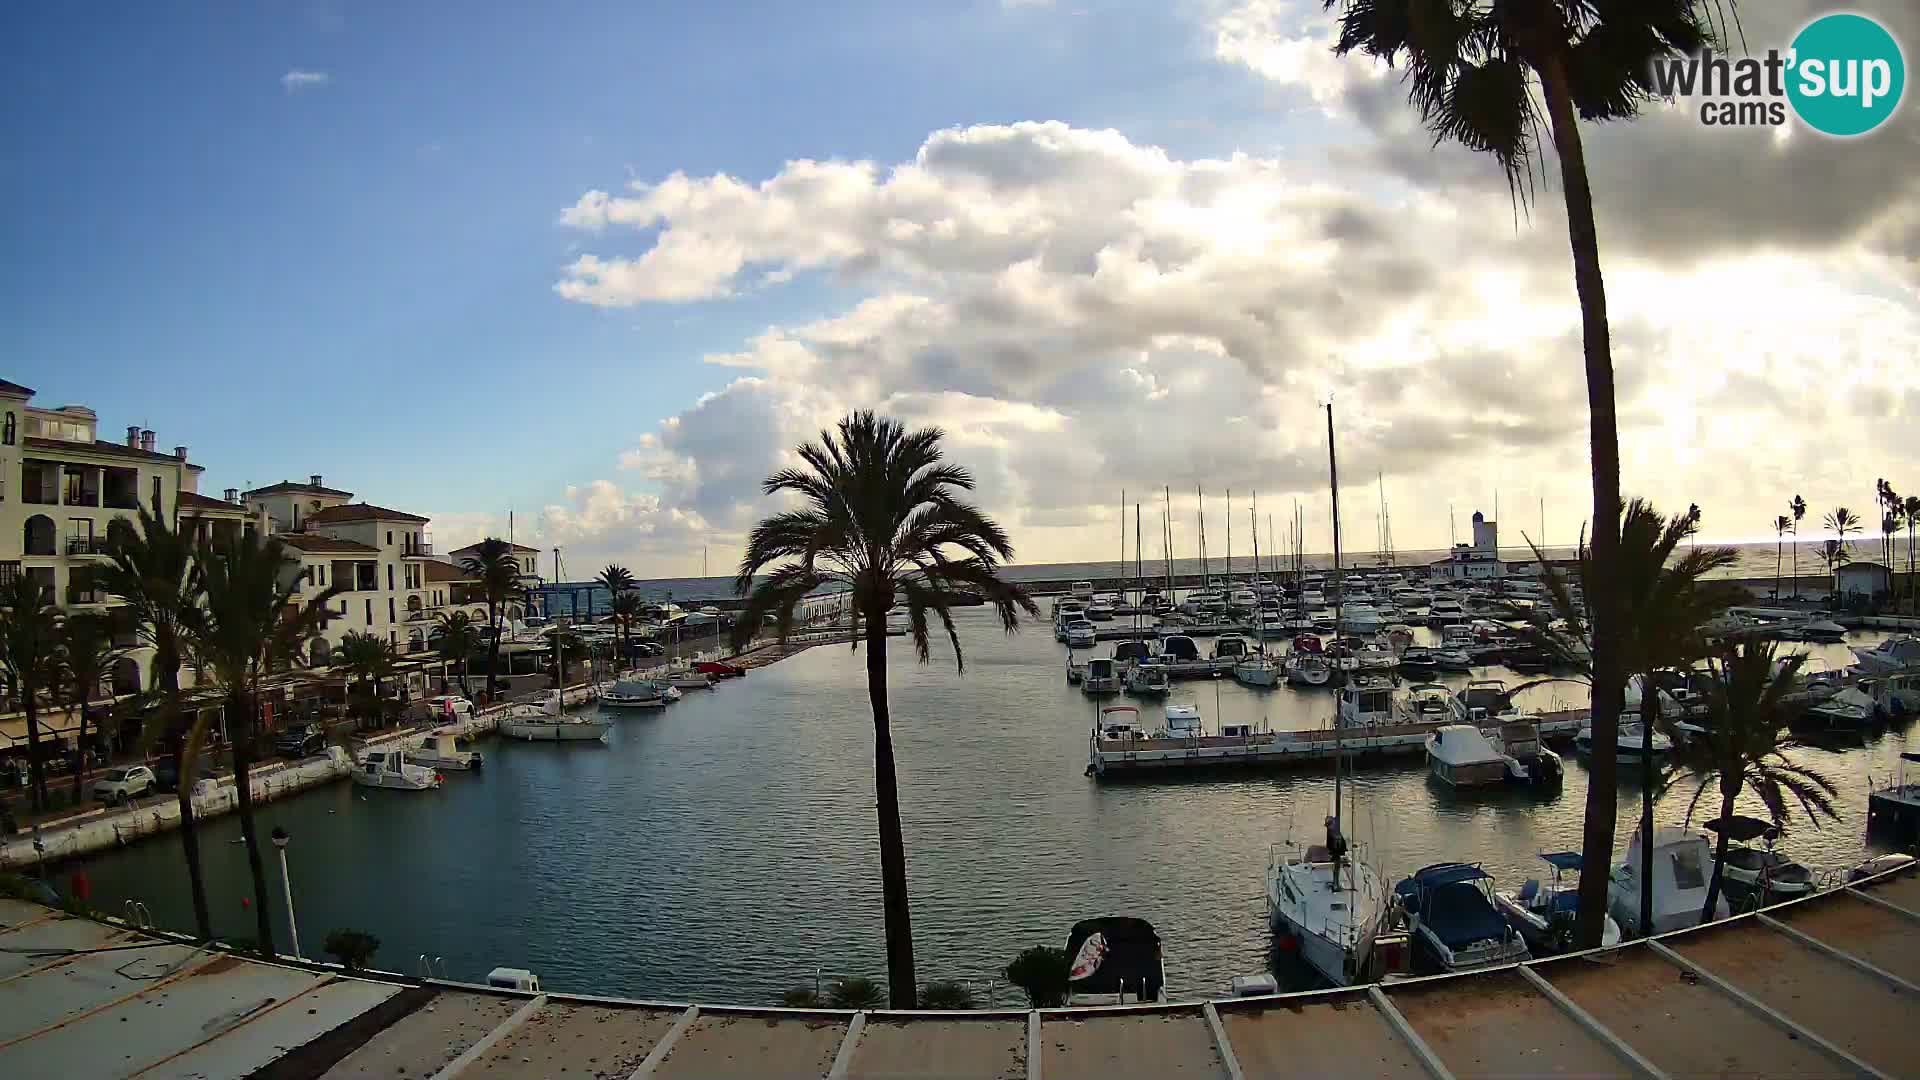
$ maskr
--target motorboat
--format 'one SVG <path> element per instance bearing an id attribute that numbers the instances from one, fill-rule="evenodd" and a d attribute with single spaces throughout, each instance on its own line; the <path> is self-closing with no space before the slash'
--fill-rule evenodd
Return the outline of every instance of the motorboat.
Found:
<path id="1" fill-rule="evenodd" d="M 1109 621 L 1114 617 L 1116 605 L 1110 597 L 1100 596 L 1092 600 L 1089 604 L 1086 611 L 1086 618 L 1093 621 Z"/>
<path id="2" fill-rule="evenodd" d="M 1160 655 L 1163 663 L 1176 664 L 1183 664 L 1199 662 L 1201 658 L 1197 644 L 1192 637 L 1184 634 L 1170 634 L 1162 638 Z"/>
<path id="3" fill-rule="evenodd" d="M 1074 620 L 1066 624 L 1066 642 L 1070 648 L 1090 648 L 1097 642 L 1097 630 L 1092 622 L 1083 618 Z"/>
<path id="4" fill-rule="evenodd" d="M 1400 653 L 1398 665 L 1401 670 L 1411 675 L 1425 675 L 1434 673 L 1439 670 L 1438 660 L 1433 649 L 1422 646 L 1410 646 Z"/>
<path id="5" fill-rule="evenodd" d="M 1713 844 L 1705 832 L 1681 827 L 1659 826 L 1654 830 L 1652 933 L 1663 933 L 1698 925 L 1705 902 L 1713 861 Z M 1625 933 L 1642 936 L 1639 917 L 1641 898 L 1641 833 L 1637 825 L 1627 845 L 1625 863 L 1614 868 L 1609 883 L 1609 912 Z M 1730 910 L 1724 888 L 1717 900 L 1714 918 L 1725 918 Z"/>
<path id="6" fill-rule="evenodd" d="M 438 770 L 410 762 L 404 750 L 369 751 L 356 764 L 351 775 L 356 786 L 405 790 L 427 790 L 437 788 L 444 782 Z"/>
<path id="7" fill-rule="evenodd" d="M 474 714 L 473 703 L 467 697 L 456 695 L 440 695 L 425 699 L 422 704 L 430 721 L 438 724 L 455 726 L 464 730 L 472 721 Z"/>
<path id="8" fill-rule="evenodd" d="M 1171 682 L 1169 673 L 1164 665 L 1156 663 L 1148 663 L 1132 666 L 1127 672 L 1127 691 L 1138 696 L 1162 696 L 1170 692 Z"/>
<path id="9" fill-rule="evenodd" d="M 1257 688 L 1267 688 L 1275 686 L 1280 680 L 1282 672 L 1281 665 L 1263 652 L 1248 655 L 1237 663 L 1233 669 L 1234 679 L 1244 685 Z"/>
<path id="10" fill-rule="evenodd" d="M 1449 687 L 1435 683 L 1421 683 L 1408 686 L 1404 704 L 1410 721 L 1421 723 L 1449 723 L 1465 721 L 1466 713 L 1458 698 Z"/>
<path id="11" fill-rule="evenodd" d="M 1525 937 L 1506 921 L 1493 902 L 1492 876 L 1476 864 L 1457 863 L 1431 864 L 1395 885 L 1395 899 L 1415 943 L 1416 958 L 1440 973 L 1453 973 L 1532 959 Z"/>
<path id="12" fill-rule="evenodd" d="M 1325 659 L 1318 655 L 1297 652 L 1287 655 L 1285 662 L 1286 677 L 1289 684 L 1314 687 L 1327 685 L 1332 676 L 1332 669 Z"/>
<path id="13" fill-rule="evenodd" d="M 679 690 L 698 689 L 711 689 L 714 685 L 713 676 L 689 667 L 678 666 L 669 669 L 665 676 L 666 684 Z"/>
<path id="14" fill-rule="evenodd" d="M 1815 889 L 1814 875 L 1807 867 L 1776 852 L 1772 847 L 1779 835 L 1778 828 L 1764 820 L 1738 814 L 1725 818 L 1718 818 L 1704 823 L 1704 828 L 1717 834 L 1724 834 L 1729 842 L 1723 866 L 1722 888 L 1732 905 L 1759 906 L 1806 895 Z M 1764 840 L 1766 846 L 1761 848 L 1750 846 L 1753 840 Z"/>
<path id="15" fill-rule="evenodd" d="M 1837 729 L 1857 729 L 1871 724 L 1876 710 L 1876 703 L 1870 695 L 1858 687 L 1847 687 L 1831 696 L 1813 703 L 1804 712 L 1803 717 L 1810 723 Z"/>
<path id="16" fill-rule="evenodd" d="M 1818 618 L 1791 631 L 1791 636 L 1798 640 L 1817 643 L 1840 643 L 1845 641 L 1846 628 L 1828 618 Z"/>
<path id="17" fill-rule="evenodd" d="M 1122 1005 L 1156 1003 L 1165 1001 L 1165 973 L 1161 941 L 1150 922 L 1132 917 L 1105 917 L 1079 921 L 1072 927 L 1065 951 L 1070 960 L 1066 1005 L 1071 1006 Z"/>
<path id="18" fill-rule="evenodd" d="M 1112 657 L 1098 657 L 1089 659 L 1086 663 L 1081 682 L 1082 692 L 1089 695 L 1100 695 L 1117 693 L 1121 686 L 1121 673 L 1118 665 Z"/>
<path id="19" fill-rule="evenodd" d="M 1066 682 L 1070 685 L 1080 685 L 1084 679 L 1085 667 L 1084 662 L 1076 662 L 1073 652 L 1069 649 L 1065 667 Z"/>
<path id="20" fill-rule="evenodd" d="M 1261 599 L 1258 593 L 1251 589 L 1245 587 L 1233 590 L 1230 594 L 1228 603 L 1230 608 L 1246 611 L 1253 611 L 1261 608 Z"/>
<path id="21" fill-rule="evenodd" d="M 1167 704 L 1163 710 L 1164 729 L 1166 737 L 1178 739 L 1191 738 L 1199 738 L 1204 736 L 1204 724 L 1197 706 L 1189 703 Z"/>
<path id="22" fill-rule="evenodd" d="M 1246 638 L 1238 634 L 1221 634 L 1216 637 L 1212 651 L 1212 658 L 1216 660 L 1241 660 L 1254 654 L 1255 650 Z"/>
<path id="23" fill-rule="evenodd" d="M 1369 635 L 1379 632 L 1385 624 L 1379 612 L 1372 604 L 1363 602 L 1349 602 L 1343 606 L 1337 620 L 1337 629 L 1344 634 L 1348 632 Z"/>
<path id="24" fill-rule="evenodd" d="M 1526 941 L 1530 950 L 1540 956 L 1568 950 L 1571 946 L 1578 909 L 1578 883 L 1583 861 L 1579 852 L 1552 852 L 1539 855 L 1551 868 L 1550 881 L 1528 878 L 1516 891 L 1493 891 L 1492 901 L 1502 916 Z M 1611 947 L 1620 943 L 1620 926 L 1609 914 L 1604 917 L 1601 946 Z"/>
<path id="25" fill-rule="evenodd" d="M 1464 648 L 1452 647 L 1441 647 L 1433 650 L 1432 654 L 1434 666 L 1440 671 L 1451 672 L 1470 672 L 1475 665 L 1472 653 Z"/>
<path id="26" fill-rule="evenodd" d="M 1429 733 L 1425 740 L 1428 768 L 1434 777 L 1454 788 L 1504 783 L 1508 776 L 1508 760 L 1504 752 L 1474 725 L 1462 723 L 1445 725 Z"/>
<path id="27" fill-rule="evenodd" d="M 451 732 L 437 731 L 427 735 L 417 747 L 406 752 L 407 759 L 411 762 L 427 768 L 444 771 L 449 770 L 467 771 L 478 770 L 485 764 L 483 755 L 460 744 L 464 741 Z"/>
<path id="28" fill-rule="evenodd" d="M 1895 768 L 1882 784 L 1869 775 L 1868 823 L 1870 832 L 1884 832 L 1898 837 L 1920 833 L 1920 780 L 1909 779 L 1904 771 L 1909 763 L 1920 763 L 1920 751 L 1901 751 Z"/>
<path id="29" fill-rule="evenodd" d="M 1616 756 L 1622 759 L 1642 757 L 1643 749 L 1649 749 L 1655 756 L 1673 751 L 1673 742 L 1667 734 L 1656 729 L 1651 734 L 1650 743 L 1645 736 L 1643 725 L 1637 721 L 1628 721 L 1623 719 L 1619 725 L 1616 741 Z M 1593 746 L 1592 722 L 1590 718 L 1583 722 L 1575 738 L 1576 749 L 1583 753 L 1591 753 Z"/>
<path id="30" fill-rule="evenodd" d="M 1507 779 L 1512 782 L 1537 786 L 1557 786 L 1564 778 L 1564 765 L 1559 755 L 1546 746 L 1540 734 L 1539 718 L 1525 713 L 1509 712 L 1496 717 L 1497 746 L 1505 756 L 1508 771 Z"/>
<path id="31" fill-rule="evenodd" d="M 1113 651 L 1113 659 L 1123 666 L 1128 667 L 1153 663 L 1157 656 L 1157 642 L 1145 638 L 1133 640 L 1125 640 L 1115 643 Z"/>
<path id="32" fill-rule="evenodd" d="M 749 669 L 739 665 L 717 660 L 706 660 L 693 663 L 693 669 L 697 672 L 708 675 L 716 680 L 721 679 L 741 677 L 746 675 Z"/>
<path id="33" fill-rule="evenodd" d="M 1466 622 L 1469 617 L 1460 601 L 1449 598 L 1436 598 L 1429 604 L 1428 615 L 1429 624 L 1442 627 Z"/>
<path id="34" fill-rule="evenodd" d="M 1475 723 L 1482 723 L 1509 710 L 1511 695 L 1504 682 L 1496 679 L 1476 679 L 1468 682 L 1459 697 L 1467 719 Z"/>
<path id="35" fill-rule="evenodd" d="M 629 675 L 603 686 L 599 692 L 599 703 L 606 708 L 625 708 L 648 709 L 665 707 L 669 702 L 662 690 L 662 686 L 652 679 Z"/>
<path id="36" fill-rule="evenodd" d="M 891 636 L 904 636 L 910 633 L 912 629 L 911 613 L 903 606 L 897 605 L 888 610 L 885 617 L 885 632 Z"/>
<path id="37" fill-rule="evenodd" d="M 1355 675 L 1339 691 L 1336 709 L 1335 725 L 1342 728 L 1364 728 L 1394 723 L 1394 687 L 1390 680 L 1382 676 Z"/>
<path id="38" fill-rule="evenodd" d="M 1084 602 L 1090 602 L 1094 595 L 1094 586 L 1092 582 L 1087 580 L 1071 582 L 1069 593 L 1071 598 Z"/>
<path id="39" fill-rule="evenodd" d="M 1920 711 L 1920 674 L 1891 674 L 1861 681 L 1860 687 L 1869 694 L 1874 703 L 1876 715 L 1892 717 L 1902 717 Z"/>
<path id="40" fill-rule="evenodd" d="M 1858 667 L 1868 674 L 1889 674 L 1920 667 L 1920 638 L 1908 636 L 1892 637 L 1872 647 L 1855 646 L 1852 650 Z"/>
<path id="41" fill-rule="evenodd" d="M 1329 817 L 1327 842 L 1283 855 L 1278 847 L 1271 849 L 1266 881 L 1268 916 L 1274 930 L 1288 935 L 1298 956 L 1336 987 L 1370 982 L 1373 946 L 1390 910 L 1387 897 L 1375 871 L 1361 859 L 1350 857 L 1336 819 Z"/>

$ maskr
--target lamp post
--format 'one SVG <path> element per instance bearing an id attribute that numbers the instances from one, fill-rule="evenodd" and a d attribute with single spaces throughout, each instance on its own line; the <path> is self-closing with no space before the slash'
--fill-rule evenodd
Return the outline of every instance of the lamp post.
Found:
<path id="1" fill-rule="evenodd" d="M 291 837 L 283 827 L 277 826 L 271 832 L 271 839 L 278 852 L 282 874 L 284 894 L 287 909 L 293 952 L 296 957 L 302 957 L 299 939 L 286 853 Z"/>

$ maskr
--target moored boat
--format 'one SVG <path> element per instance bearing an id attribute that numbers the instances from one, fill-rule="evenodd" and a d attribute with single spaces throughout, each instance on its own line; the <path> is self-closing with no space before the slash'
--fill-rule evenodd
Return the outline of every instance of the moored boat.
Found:
<path id="1" fill-rule="evenodd" d="M 436 770 L 412 763 L 403 750 L 368 751 L 355 766 L 352 773 L 353 782 L 358 786 L 402 790 L 426 790 L 440 787 L 444 779 Z"/>
<path id="2" fill-rule="evenodd" d="M 661 708 L 669 703 L 662 686 L 653 679 L 629 674 L 599 689 L 599 701 L 602 707 L 625 709 L 644 709 Z"/>
<path id="3" fill-rule="evenodd" d="M 484 764 L 483 754 L 462 745 L 463 740 L 450 732 L 437 731 L 427 735 L 417 747 L 406 752 L 408 760 L 421 766 L 438 770 L 455 770 L 462 771 L 479 770 Z"/>
<path id="4" fill-rule="evenodd" d="M 1458 723 L 1444 725 L 1426 736 L 1426 753 L 1429 770 L 1432 776 L 1453 787 L 1467 787 L 1504 783 L 1508 776 L 1508 760 L 1505 754 L 1476 727 L 1470 724 Z"/>
<path id="5" fill-rule="evenodd" d="M 1110 657 L 1096 657 L 1088 660 L 1085 665 L 1081 682 L 1082 691 L 1090 696 L 1117 693 L 1122 685 L 1118 664 Z"/>
<path id="6" fill-rule="evenodd" d="M 1525 938 L 1504 919 L 1492 900 L 1492 877 L 1477 864 L 1457 863 L 1430 864 L 1395 886 L 1396 902 L 1414 939 L 1416 962 L 1446 974 L 1531 959 Z"/>
<path id="7" fill-rule="evenodd" d="M 1491 899 L 1503 917 L 1526 941 L 1530 950 L 1539 956 L 1565 951 L 1571 947 L 1578 910 L 1578 882 L 1582 866 L 1581 855 L 1576 852 L 1552 852 L 1539 855 L 1551 867 L 1551 878 L 1546 883 L 1529 877 L 1517 890 L 1493 892 Z M 1606 948 L 1618 944 L 1621 935 L 1618 923 L 1609 915 L 1604 917 L 1601 945 Z"/>
<path id="8" fill-rule="evenodd" d="M 1664 933 L 1699 924 L 1713 863 L 1712 843 L 1705 833 L 1690 828 L 1659 826 L 1654 830 L 1652 933 Z M 1609 882 L 1609 912 L 1626 933 L 1641 935 L 1639 912 L 1641 897 L 1641 833 L 1637 825 L 1627 844 L 1625 863 L 1616 866 Z M 1714 918 L 1723 918 L 1730 912 L 1724 888 L 1717 901 Z"/>
<path id="9" fill-rule="evenodd" d="M 1065 951 L 1069 962 L 1067 1006 L 1142 1004 L 1165 1001 L 1165 975 L 1161 941 L 1150 922 L 1132 917 L 1105 917 L 1079 921 L 1072 927 Z"/>

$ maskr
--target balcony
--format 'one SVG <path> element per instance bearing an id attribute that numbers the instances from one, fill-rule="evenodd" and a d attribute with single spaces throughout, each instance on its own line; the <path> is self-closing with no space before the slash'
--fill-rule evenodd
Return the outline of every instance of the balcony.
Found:
<path id="1" fill-rule="evenodd" d="M 109 542 L 105 536 L 69 536 L 65 542 L 65 551 L 68 556 L 107 556 L 111 554 Z"/>
<path id="2" fill-rule="evenodd" d="M 429 538 L 413 542 L 402 544 L 401 557 L 411 558 L 415 557 L 430 558 L 434 555 L 432 542 Z"/>
<path id="3" fill-rule="evenodd" d="M 66 606 L 102 604 L 107 603 L 109 595 L 106 591 L 95 586 L 81 586 L 69 585 L 65 593 Z"/>
<path id="4" fill-rule="evenodd" d="M 59 505 L 56 489 L 34 486 L 28 486 L 23 489 L 22 498 L 23 503 L 38 505 Z"/>
<path id="5" fill-rule="evenodd" d="M 110 488 L 103 497 L 104 505 L 109 508 L 133 510 L 139 510 L 141 506 L 137 493 L 130 491 L 116 491 Z"/>

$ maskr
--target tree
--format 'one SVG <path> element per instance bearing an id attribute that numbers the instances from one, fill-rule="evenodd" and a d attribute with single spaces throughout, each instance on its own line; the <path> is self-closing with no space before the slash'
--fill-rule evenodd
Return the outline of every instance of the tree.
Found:
<path id="1" fill-rule="evenodd" d="M 626 568 L 617 564 L 608 564 L 596 578 L 597 583 L 609 593 L 609 612 L 614 616 L 620 632 L 620 651 L 623 661 L 627 652 L 629 622 L 627 615 L 623 613 L 621 600 L 634 588 L 634 577 Z M 637 611 L 637 597 L 634 607 Z"/>
<path id="2" fill-rule="evenodd" d="M 189 629 L 202 614 L 200 574 L 187 533 L 175 527 L 156 502 L 151 511 L 143 507 L 138 510 L 138 527 L 116 520 L 108 529 L 110 565 L 97 572 L 103 586 L 126 605 L 121 610 L 131 617 L 138 641 L 153 650 L 151 685 L 141 738 L 148 746 L 165 739 L 174 758 L 182 849 L 187 868 L 199 939 L 212 940 L 213 932 L 198 844 L 196 816 L 192 796 L 198 764 L 208 728 L 204 711 L 185 708 L 179 677 Z"/>
<path id="3" fill-rule="evenodd" d="M 80 767 L 75 771 L 74 798 L 76 805 L 82 800 L 87 778 L 85 743 L 90 703 L 99 693 L 101 685 L 117 662 L 127 655 L 127 650 L 114 644 L 111 622 L 106 615 L 95 612 L 80 612 L 68 616 L 60 628 L 58 659 L 69 702 L 78 713 L 78 731 L 76 742 L 81 750 Z"/>
<path id="4" fill-rule="evenodd" d="M 621 649 L 623 662 L 629 653 L 631 628 L 642 616 L 645 605 L 640 595 L 634 591 L 627 591 L 616 595 L 612 601 L 610 610 L 620 624 L 621 632 Z"/>
<path id="5" fill-rule="evenodd" d="M 1695 55 L 1713 39 L 1700 13 L 1709 0 L 1660 0 L 1639 4 L 1598 4 L 1558 0 L 1324 0 L 1328 9 L 1340 8 L 1337 54 L 1357 51 L 1394 63 L 1405 55 L 1410 99 L 1437 140 L 1451 139 L 1496 159 L 1517 199 L 1530 187 L 1544 126 L 1551 138 L 1562 182 L 1576 289 L 1581 308 L 1593 495 L 1590 597 L 1593 604 L 1594 736 L 1582 850 L 1591 867 L 1611 857 L 1615 813 L 1615 741 L 1623 691 L 1621 613 L 1612 581 L 1620 535 L 1620 464 L 1607 306 L 1592 199 L 1578 120 L 1631 119 L 1655 95 L 1650 75 L 1655 61 L 1671 55 Z M 1581 947 L 1598 946 L 1603 926 L 1604 875 L 1597 885 L 1585 885 L 1576 938 Z M 1534 95 L 1536 81 L 1547 114 L 1542 117 Z"/>
<path id="6" fill-rule="evenodd" d="M 325 589 L 302 604 L 299 600 L 301 579 L 297 559 L 289 555 L 279 540 L 248 533 L 236 539 L 197 546 L 193 552 L 205 594 L 203 612 L 188 625 L 188 640 L 196 657 L 221 690 L 228 734 L 232 746 L 238 812 L 253 883 L 258 942 L 264 955 L 274 955 L 267 886 L 254 819 L 250 774 L 262 681 L 280 665 L 299 657 L 301 645 L 323 628 L 331 613 L 326 605 L 340 590 L 339 585 Z"/>
<path id="7" fill-rule="evenodd" d="M 462 693 L 468 693 L 468 668 L 471 655 L 480 645 L 480 632 L 469 614 L 463 611 L 455 611 L 450 613 L 442 612 L 437 615 L 435 633 L 438 651 L 443 659 L 449 661 L 457 659 L 460 664 L 460 676 Z"/>
<path id="8" fill-rule="evenodd" d="M 1909 607 L 1911 611 L 1920 612 L 1920 575 L 1916 575 L 1916 530 L 1920 528 L 1920 496 L 1911 495 L 1904 498 L 1903 509 L 1908 534 L 1907 559 L 1909 594 Z"/>
<path id="9" fill-rule="evenodd" d="M 1806 657 L 1802 652 L 1778 659 L 1774 642 L 1755 639 L 1724 645 L 1713 659 L 1707 701 L 1712 721 L 1707 731 L 1688 742 L 1685 762 L 1699 779 L 1686 820 L 1711 786 L 1717 784 L 1722 822 L 1732 816 L 1742 791 L 1750 787 L 1763 802 L 1776 828 L 1787 824 L 1790 796 L 1817 825 L 1819 815 L 1837 817 L 1831 799 L 1837 789 L 1823 774 L 1793 761 L 1784 752 L 1798 744 L 1779 733 L 1789 714 L 1788 702 Z M 1728 843 L 1726 830 L 1718 831 L 1714 864 L 1701 921 L 1710 921 L 1720 895 Z"/>
<path id="10" fill-rule="evenodd" d="M 384 722 L 383 682 L 397 674 L 398 652 L 392 642 L 369 633 L 350 631 L 343 636 L 333 655 L 333 665 L 343 670 L 350 678 L 367 684 L 369 692 L 368 714 L 377 727 Z"/>
<path id="11" fill-rule="evenodd" d="M 1008 983 L 1022 988 L 1033 1008 L 1049 1008 L 1063 1006 L 1069 993 L 1072 961 L 1064 949 L 1046 946 L 1036 946 L 1023 950 L 1003 971 Z"/>
<path id="12" fill-rule="evenodd" d="M 58 631 L 56 625 L 58 613 L 49 596 L 51 590 L 24 572 L 17 571 L 0 590 L 0 669 L 24 713 L 27 736 L 32 808 L 42 812 L 50 806 L 46 783 L 45 766 L 40 749 L 39 695 L 58 685 L 60 668 Z"/>
<path id="13" fill-rule="evenodd" d="M 1776 531 L 1776 581 L 1773 595 L 1776 602 L 1780 599 L 1784 536 L 1793 526 L 1792 522 L 1787 516 L 1783 515 L 1775 518 L 1773 524 Z"/>
<path id="14" fill-rule="evenodd" d="M 1898 530 L 1904 502 L 1889 482 L 1882 478 L 1876 483 L 1876 500 L 1881 509 L 1881 521 L 1882 539 L 1881 562 L 1891 570 L 1894 564 L 1894 536 Z"/>
<path id="15" fill-rule="evenodd" d="M 875 730 L 875 774 L 889 985 L 894 1008 L 912 1008 L 916 986 L 905 861 L 887 690 L 887 612 L 898 602 L 907 608 L 911 640 L 922 664 L 930 660 L 928 614 L 936 614 L 953 646 L 957 670 L 964 671 L 964 657 L 950 613 L 953 604 L 978 596 L 994 607 L 1007 633 L 1017 630 L 1019 612 L 1037 616 L 1039 610 L 1023 589 L 1000 578 L 997 568 L 1014 550 L 1003 529 L 956 494 L 974 488 L 973 476 L 965 469 L 942 461 L 940 429 L 907 430 L 899 423 L 861 410 L 796 451 L 805 467 L 780 470 L 763 482 L 766 495 L 797 495 L 801 507 L 764 518 L 752 531 L 735 579 L 735 591 L 749 598 L 731 633 L 738 649 L 772 613 L 782 641 L 793 624 L 795 609 L 806 596 L 829 583 L 843 587 L 852 595 L 855 650 L 865 638 L 868 689 Z M 777 563 L 781 564 L 755 583 L 758 572 Z"/>
<path id="16" fill-rule="evenodd" d="M 1802 496 L 1796 494 L 1790 502 L 1789 507 L 1794 524 L 1790 532 L 1796 537 L 1793 555 L 1794 580 L 1793 589 L 1793 598 L 1798 599 L 1798 544 L 1797 540 L 1799 523 L 1805 516 L 1808 510 L 1808 505 Z"/>
<path id="17" fill-rule="evenodd" d="M 1822 550 L 1823 561 L 1827 564 L 1829 575 L 1833 578 L 1832 601 L 1836 605 L 1841 602 L 1838 569 L 1851 561 L 1849 536 L 1862 530 L 1861 519 L 1846 507 L 1839 507 L 1825 516 L 1824 523 L 1826 529 L 1835 534 L 1835 538 L 1825 541 Z"/>
<path id="18" fill-rule="evenodd" d="M 1705 654 L 1707 647 L 1702 628 L 1733 600 L 1731 591 L 1705 582 L 1706 577 L 1737 562 L 1738 552 L 1728 548 L 1693 548 L 1676 558 L 1681 543 L 1697 533 L 1701 515 L 1697 505 L 1671 518 L 1663 517 L 1649 502 L 1635 498 L 1623 510 L 1619 557 L 1614 578 L 1622 613 L 1621 659 L 1624 678 L 1639 679 L 1642 734 L 1642 865 L 1652 865 L 1653 809 L 1657 789 L 1651 737 L 1661 724 L 1660 699 L 1654 673 L 1689 666 Z M 1521 635 L 1597 685 L 1591 634 L 1564 576 L 1543 573 L 1549 587 L 1547 604 L 1513 612 L 1525 618 Z M 1583 874 L 1580 901 L 1582 913 L 1589 903 L 1605 911 L 1607 876 Z M 1594 595 L 1589 577 L 1593 556 L 1581 545 L 1579 569 L 1584 595 Z M 1651 876 L 1643 880 L 1640 926 L 1651 925 Z M 1582 857 L 1585 865 L 1610 866 L 1612 851 Z M 1597 726 L 1593 738 L 1595 756 L 1602 750 Z M 1599 886 L 1590 892 L 1585 878 L 1599 877 Z"/>
<path id="19" fill-rule="evenodd" d="M 463 560 L 462 569 L 469 577 L 478 579 L 488 607 L 488 626 L 486 630 L 489 648 L 489 664 L 487 676 L 487 693 L 490 700 L 496 695 L 498 683 L 497 672 L 500 649 L 500 608 L 520 594 L 519 569 L 510 543 L 490 536 L 479 543 L 474 553 Z"/>

